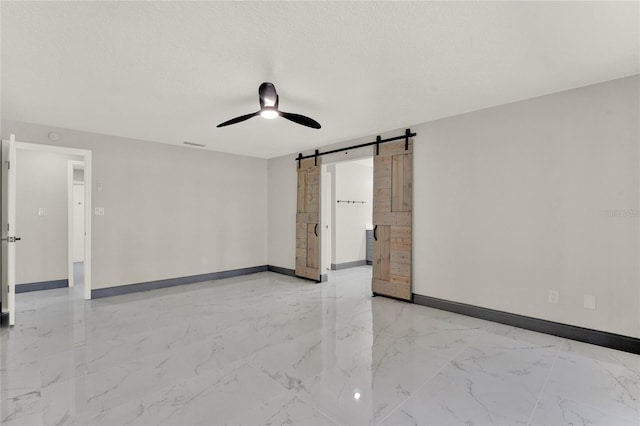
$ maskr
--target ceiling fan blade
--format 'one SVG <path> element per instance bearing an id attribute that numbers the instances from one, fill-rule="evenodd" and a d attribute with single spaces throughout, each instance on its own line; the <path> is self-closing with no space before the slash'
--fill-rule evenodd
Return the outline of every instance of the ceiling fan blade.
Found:
<path id="1" fill-rule="evenodd" d="M 284 118 L 294 122 L 298 124 L 317 129 L 320 129 L 321 127 L 320 123 L 308 117 L 298 114 L 290 113 L 281 111 L 281 116 Z"/>
<path id="2" fill-rule="evenodd" d="M 234 124 L 239 123 L 246 120 L 258 115 L 259 115 L 260 111 L 253 113 L 240 116 L 229 120 L 217 125 L 218 128 Z"/>

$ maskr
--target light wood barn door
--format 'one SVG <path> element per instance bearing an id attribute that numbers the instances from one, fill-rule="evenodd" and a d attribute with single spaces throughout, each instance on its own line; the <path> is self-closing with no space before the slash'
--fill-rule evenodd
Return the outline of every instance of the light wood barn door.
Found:
<path id="1" fill-rule="evenodd" d="M 295 272 L 297 276 L 317 281 L 321 280 L 320 273 L 321 256 L 320 243 L 320 181 L 321 159 L 318 157 L 301 160 L 297 175 L 297 206 L 296 229 L 296 265 Z"/>
<path id="2" fill-rule="evenodd" d="M 405 141 L 391 142 L 379 145 L 378 156 L 374 146 L 374 173 L 373 218 L 374 231 L 372 277 L 372 293 L 379 295 L 384 295 L 406 300 L 412 300 L 412 279 L 411 275 L 412 265 L 412 200 L 413 196 L 412 151 L 413 142 L 410 140 L 405 150 Z"/>

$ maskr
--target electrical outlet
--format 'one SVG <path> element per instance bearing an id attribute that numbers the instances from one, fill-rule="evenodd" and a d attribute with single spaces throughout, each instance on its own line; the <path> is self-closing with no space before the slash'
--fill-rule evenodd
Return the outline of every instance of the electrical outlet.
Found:
<path id="1" fill-rule="evenodd" d="M 557 290 L 549 290 L 548 295 L 548 301 L 549 303 L 558 304 L 559 302 L 559 291 Z"/>
<path id="2" fill-rule="evenodd" d="M 584 295 L 584 308 L 587 309 L 595 310 L 596 308 L 596 297 L 593 295 Z"/>

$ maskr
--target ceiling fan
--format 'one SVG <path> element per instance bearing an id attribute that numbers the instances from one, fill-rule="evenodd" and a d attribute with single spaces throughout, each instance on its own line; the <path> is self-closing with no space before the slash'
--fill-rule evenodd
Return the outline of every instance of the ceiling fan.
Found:
<path id="1" fill-rule="evenodd" d="M 258 91 L 259 95 L 260 109 L 259 111 L 234 118 L 217 125 L 218 128 L 238 123 L 259 115 L 266 119 L 273 119 L 279 116 L 294 122 L 298 124 L 317 129 L 321 129 L 321 125 L 316 121 L 308 117 L 298 114 L 285 112 L 278 109 L 279 97 L 273 84 L 268 82 L 263 82 L 260 86 Z"/>

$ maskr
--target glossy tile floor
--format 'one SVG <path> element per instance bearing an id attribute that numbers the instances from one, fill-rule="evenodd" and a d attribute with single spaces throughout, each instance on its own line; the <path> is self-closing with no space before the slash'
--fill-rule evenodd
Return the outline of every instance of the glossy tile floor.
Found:
<path id="1" fill-rule="evenodd" d="M 315 284 L 272 273 L 261 274 L 90 301 L 73 298 L 80 292 L 64 289 L 18 295 L 17 327 L 0 331 L 1 385 L 0 419 L 3 425 L 235 424 L 366 425 L 460 424 L 549 425 L 573 424 L 634 425 L 640 424 L 640 357 L 380 297 L 372 298 L 369 292 L 370 267 L 360 267 L 332 273 L 329 283 Z"/>

